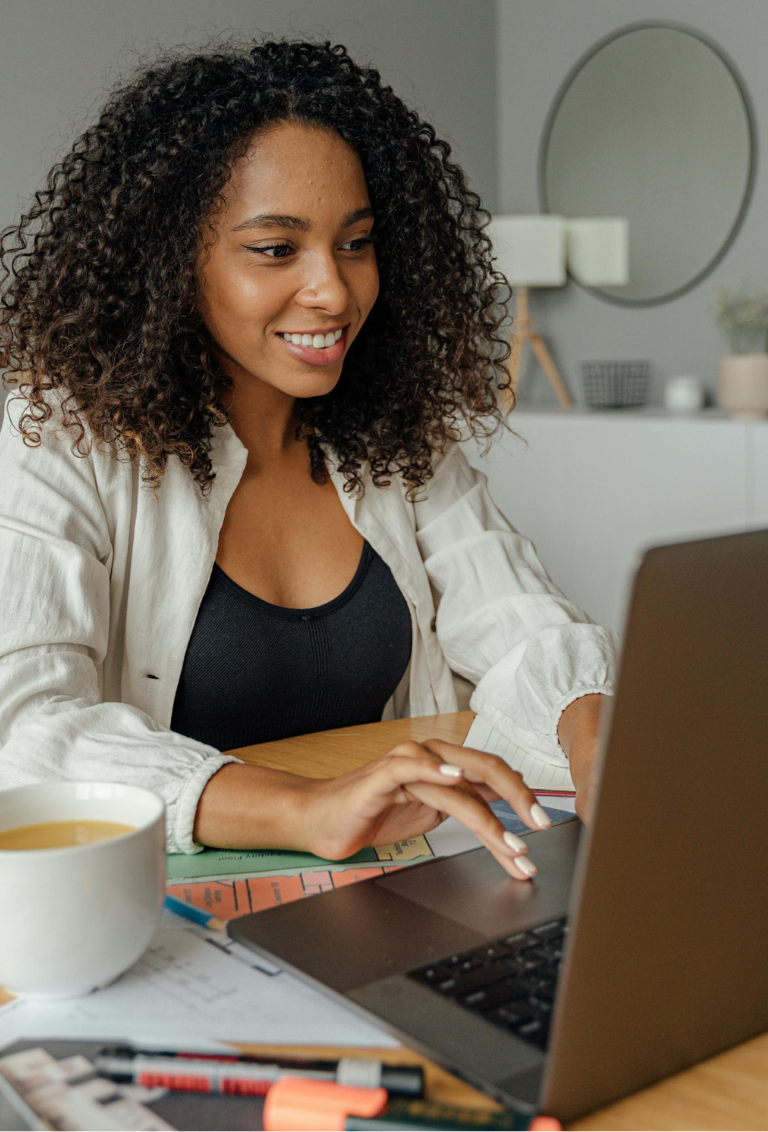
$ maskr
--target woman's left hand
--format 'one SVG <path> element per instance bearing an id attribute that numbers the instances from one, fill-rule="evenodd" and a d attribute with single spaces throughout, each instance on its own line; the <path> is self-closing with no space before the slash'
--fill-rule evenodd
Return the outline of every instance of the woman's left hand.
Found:
<path id="1" fill-rule="evenodd" d="M 602 694 L 590 694 L 573 701 L 561 715 L 558 727 L 559 740 L 569 760 L 570 769 L 576 790 L 576 813 L 586 824 L 592 817 L 598 777 L 597 753 L 600 718 L 605 699 Z"/>

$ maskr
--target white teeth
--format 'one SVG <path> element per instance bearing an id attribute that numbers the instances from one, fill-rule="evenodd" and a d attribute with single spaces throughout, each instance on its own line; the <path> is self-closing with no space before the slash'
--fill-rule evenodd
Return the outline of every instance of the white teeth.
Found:
<path id="1" fill-rule="evenodd" d="M 343 333 L 343 329 L 338 329 L 324 335 L 320 334 L 311 335 L 307 334 L 287 333 L 280 334 L 284 339 L 292 344 L 312 347 L 317 349 L 330 347 L 340 340 Z"/>

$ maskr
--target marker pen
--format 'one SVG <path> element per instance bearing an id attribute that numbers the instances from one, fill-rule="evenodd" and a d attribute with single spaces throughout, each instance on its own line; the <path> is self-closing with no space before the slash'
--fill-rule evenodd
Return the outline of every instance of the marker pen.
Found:
<path id="1" fill-rule="evenodd" d="M 389 1094 L 419 1097 L 423 1095 L 424 1083 L 423 1070 L 418 1066 L 391 1066 L 374 1059 L 351 1057 L 331 1061 L 296 1058 L 214 1055 L 162 1051 L 158 1052 L 135 1050 L 128 1046 L 104 1047 L 95 1059 L 97 1073 L 114 1081 L 181 1091 L 196 1091 L 217 1094 L 265 1095 L 272 1084 L 284 1077 L 303 1078 L 359 1088 L 384 1088 Z"/>
<path id="2" fill-rule="evenodd" d="M 384 1089 L 345 1088 L 328 1082 L 283 1078 L 268 1091 L 263 1114 L 263 1128 L 269 1132 L 341 1132 L 345 1130 L 434 1129 L 454 1129 L 460 1132 L 487 1130 L 519 1132 L 530 1129 L 545 1130 L 562 1129 L 561 1124 L 555 1119 L 509 1110 L 493 1112 L 439 1104 L 425 1099 L 390 1099 Z"/>

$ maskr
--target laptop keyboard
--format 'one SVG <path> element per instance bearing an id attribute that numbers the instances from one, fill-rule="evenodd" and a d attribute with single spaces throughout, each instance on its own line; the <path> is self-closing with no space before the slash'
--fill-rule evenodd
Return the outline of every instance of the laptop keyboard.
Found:
<path id="1" fill-rule="evenodd" d="M 556 985 L 568 929 L 567 918 L 563 917 L 440 960 L 435 963 L 408 972 L 409 977 L 478 1014 L 493 1024 L 543 1049 L 547 1046 Z"/>

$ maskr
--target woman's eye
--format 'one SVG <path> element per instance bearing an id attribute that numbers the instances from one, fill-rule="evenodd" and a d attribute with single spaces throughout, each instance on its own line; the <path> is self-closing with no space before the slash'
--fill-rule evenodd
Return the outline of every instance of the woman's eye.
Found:
<path id="1" fill-rule="evenodd" d="M 376 238 L 373 232 L 368 235 L 359 235 L 355 239 L 346 241 L 349 243 L 358 243 L 362 246 L 358 248 L 352 248 L 352 251 L 364 251 L 366 247 L 376 239 Z"/>
<path id="2" fill-rule="evenodd" d="M 261 246 L 246 246 L 247 250 L 261 254 L 274 259 L 285 259 L 293 250 L 292 246 L 288 244 L 277 244 L 279 245 Z"/>
<path id="3" fill-rule="evenodd" d="M 291 257 L 282 254 L 283 251 L 287 252 L 293 250 L 290 243 L 272 243 L 266 247 L 262 248 L 251 247 L 247 242 L 245 246 L 248 251 L 256 251 L 260 255 L 265 256 L 269 259 L 288 259 Z M 376 238 L 373 233 L 369 235 L 359 235 L 354 239 L 342 244 L 342 248 L 346 248 L 350 245 L 358 245 L 349 249 L 352 251 L 360 252 L 365 250 L 369 243 L 373 243 Z"/>

